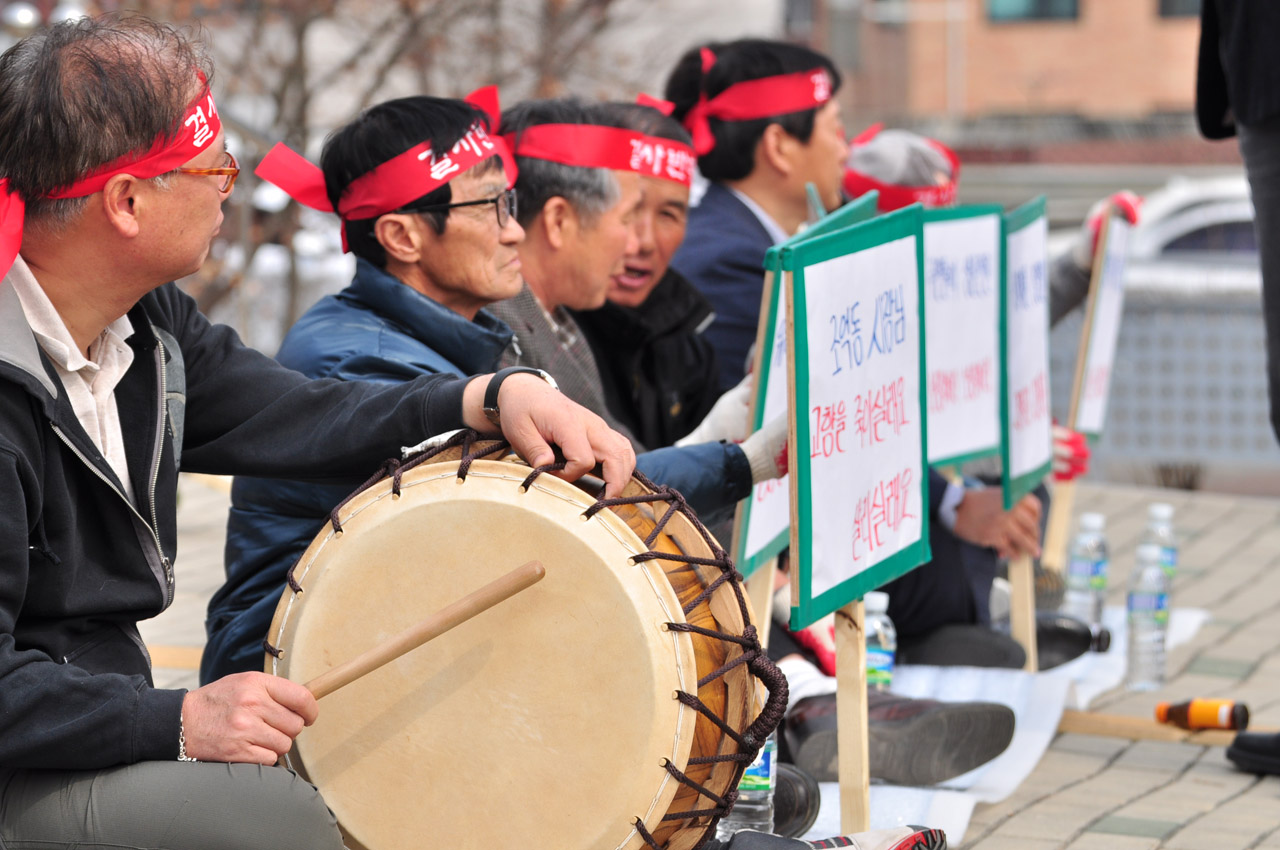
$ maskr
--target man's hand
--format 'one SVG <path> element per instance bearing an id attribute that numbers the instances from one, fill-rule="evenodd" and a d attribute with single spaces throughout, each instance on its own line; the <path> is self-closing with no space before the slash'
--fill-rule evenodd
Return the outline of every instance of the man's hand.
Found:
<path id="1" fill-rule="evenodd" d="M 293 740 L 305 726 L 311 725 L 318 715 L 317 701 L 303 685 L 267 673 L 247 672 L 225 677 L 184 695 L 182 714 L 186 755 L 202 761 L 256 763 L 270 766 L 291 748 Z"/>
<path id="2" fill-rule="evenodd" d="M 1002 492 L 997 488 L 984 489 L 968 489 L 956 509 L 956 520 L 953 530 L 956 535 L 967 542 L 995 549 L 1001 557 L 1010 558 L 1022 555 L 1037 557 L 1039 553 L 1041 503 L 1034 495 L 1026 495 L 1009 511 L 1003 511 Z"/>
<path id="3" fill-rule="evenodd" d="M 550 444 L 558 446 L 566 461 L 566 469 L 559 475 L 567 480 L 573 480 L 591 471 L 598 464 L 602 465 L 606 484 L 605 498 L 619 495 L 630 479 L 635 467 L 635 453 L 628 439 L 610 428 L 600 417 L 563 395 L 535 375 L 515 374 L 507 378 L 500 387 L 498 400 L 502 433 L 514 450 L 532 466 L 548 465 L 556 460 Z M 492 375 L 472 379 L 464 391 L 464 420 L 469 427 L 482 431 L 492 431 L 492 426 L 483 415 L 483 396 Z"/>

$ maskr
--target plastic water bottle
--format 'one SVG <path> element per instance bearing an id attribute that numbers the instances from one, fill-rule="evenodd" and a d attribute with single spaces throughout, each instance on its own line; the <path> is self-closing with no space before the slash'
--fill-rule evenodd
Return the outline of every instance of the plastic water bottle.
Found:
<path id="1" fill-rule="evenodd" d="M 892 681 L 896 651 L 896 631 L 893 623 L 887 614 L 889 599 L 888 593 L 873 590 L 864 595 L 865 616 L 867 683 L 869 690 L 888 691 Z"/>
<path id="2" fill-rule="evenodd" d="M 1178 561 L 1178 545 L 1172 523 L 1174 510 L 1172 505 L 1165 503 L 1154 503 L 1149 506 L 1148 515 L 1148 524 L 1140 541 L 1145 544 L 1153 544 L 1159 546 L 1161 551 L 1161 562 L 1171 586 L 1176 573 Z"/>
<path id="3" fill-rule="evenodd" d="M 731 836 L 740 830 L 751 829 L 766 833 L 772 833 L 774 824 L 774 797 L 776 786 L 776 733 L 771 733 L 755 759 L 744 773 L 738 787 L 738 798 L 732 810 L 718 824 L 716 837 L 722 841 L 728 841 Z"/>
<path id="4" fill-rule="evenodd" d="M 1080 516 L 1078 534 L 1071 544 L 1066 579 L 1066 587 L 1062 607 L 1063 612 L 1090 625 L 1094 629 L 1100 626 L 1108 578 L 1109 558 L 1108 546 L 1104 535 L 1105 527 L 1105 516 L 1097 513 L 1086 513 Z"/>
<path id="5" fill-rule="evenodd" d="M 1132 690 L 1153 690 L 1161 687 L 1165 679 L 1166 641 L 1169 613 L 1168 580 L 1162 565 L 1160 547 L 1154 544 L 1141 544 L 1137 550 L 1137 561 L 1130 578 L 1127 607 L 1128 633 L 1128 664 L 1127 687 Z"/>

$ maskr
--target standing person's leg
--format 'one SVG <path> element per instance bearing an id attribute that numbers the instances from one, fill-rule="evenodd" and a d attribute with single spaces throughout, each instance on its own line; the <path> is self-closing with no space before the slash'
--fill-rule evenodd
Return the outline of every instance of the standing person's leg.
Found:
<path id="1" fill-rule="evenodd" d="M 1280 119 L 1253 126 L 1238 126 L 1240 149 L 1244 160 L 1255 213 L 1255 224 L 1262 276 L 1262 291 L 1267 350 L 1267 372 L 1270 402 L 1270 416 L 1273 430 L 1280 440 Z"/>
<path id="2" fill-rule="evenodd" d="M 12 850 L 122 850 L 132 848 L 151 850 L 342 850 L 342 840 L 334 817 L 314 787 L 285 768 L 244 764 L 173 762 L 148 762 L 100 770 L 78 771 L 28 770 L 0 771 L 0 845 Z"/>

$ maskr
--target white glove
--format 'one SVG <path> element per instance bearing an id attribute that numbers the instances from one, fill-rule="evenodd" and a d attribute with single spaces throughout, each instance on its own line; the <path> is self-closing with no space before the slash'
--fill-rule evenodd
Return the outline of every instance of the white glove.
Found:
<path id="1" fill-rule="evenodd" d="M 682 447 L 716 441 L 740 442 L 747 438 L 751 426 L 749 415 L 753 389 L 753 373 L 748 373 L 740 383 L 722 395 L 699 425 L 690 433 L 676 442 L 676 446 Z"/>
<path id="2" fill-rule="evenodd" d="M 751 470 L 753 484 L 759 484 L 786 475 L 789 467 L 788 452 L 788 418 L 784 415 L 780 415 L 771 420 L 741 443 L 741 448 L 748 460 Z"/>

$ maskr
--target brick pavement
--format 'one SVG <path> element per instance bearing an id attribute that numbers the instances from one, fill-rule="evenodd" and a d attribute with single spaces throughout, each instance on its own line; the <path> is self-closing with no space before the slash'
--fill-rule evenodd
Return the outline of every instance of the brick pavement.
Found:
<path id="1" fill-rule="evenodd" d="M 1199 850 L 1280 850 L 1280 778 L 1261 779 L 1236 771 L 1225 759 L 1223 749 L 1180 742 L 1135 741 L 1060 733 L 1031 776 L 1006 801 L 975 807 L 964 847 L 974 850 Z M 1209 608 L 1213 617 L 1192 640 L 1170 654 L 1167 686 L 1152 694 L 1132 694 L 1119 690 L 1102 695 L 1093 706 L 1094 711 L 1150 717 L 1156 701 L 1218 695 L 1247 701 L 1256 726 L 1280 726 L 1280 500 L 1112 486 L 1082 485 L 1077 489 L 1076 513 L 1094 509 L 1107 515 L 1112 562 L 1108 604 L 1123 604 L 1125 585 L 1149 502 L 1162 500 L 1175 504 L 1175 524 L 1182 542 L 1180 569 L 1174 585 L 1175 605 Z M 158 686 L 195 687 L 197 650 L 203 643 L 204 605 L 219 583 L 227 501 L 224 481 L 183 476 L 180 486 L 178 584 L 174 605 L 160 617 L 142 624 L 142 633 L 155 653 Z"/>

